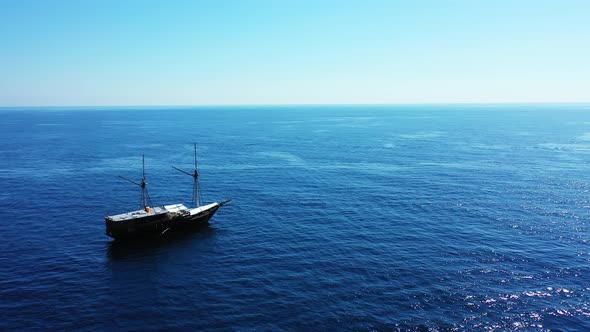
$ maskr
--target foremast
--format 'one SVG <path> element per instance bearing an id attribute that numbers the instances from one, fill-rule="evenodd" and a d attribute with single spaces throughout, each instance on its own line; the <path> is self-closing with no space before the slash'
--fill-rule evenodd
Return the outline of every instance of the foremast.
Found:
<path id="1" fill-rule="evenodd" d="M 172 166 L 175 169 L 184 174 L 191 176 L 193 180 L 192 205 L 195 207 L 199 207 L 203 205 L 202 197 L 201 195 L 199 183 L 199 176 L 197 160 L 197 146 L 198 145 L 194 144 L 194 169 L 192 173 L 187 172 L 179 168 Z"/>

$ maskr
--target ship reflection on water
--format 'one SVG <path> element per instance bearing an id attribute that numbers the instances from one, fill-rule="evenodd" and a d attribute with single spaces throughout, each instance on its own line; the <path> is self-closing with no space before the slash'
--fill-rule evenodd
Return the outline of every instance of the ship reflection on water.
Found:
<path id="1" fill-rule="evenodd" d="M 129 241 L 119 241 L 113 240 L 108 242 L 107 257 L 112 260 L 119 260 L 124 259 L 138 255 L 148 255 L 152 254 L 156 251 L 169 247 L 180 246 L 187 242 L 194 241 L 203 241 L 207 242 L 208 239 L 212 239 L 216 233 L 216 229 L 208 224 L 194 226 L 190 231 L 169 231 L 161 237 L 148 241 L 143 240 Z"/>

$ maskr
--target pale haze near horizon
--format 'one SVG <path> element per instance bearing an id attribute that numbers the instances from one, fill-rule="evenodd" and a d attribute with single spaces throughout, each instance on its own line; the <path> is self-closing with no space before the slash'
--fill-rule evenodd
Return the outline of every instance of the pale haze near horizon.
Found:
<path id="1" fill-rule="evenodd" d="M 573 102 L 590 102 L 590 1 L 300 1 L 0 1 L 0 106 L 165 105 L 451 103 Z"/>

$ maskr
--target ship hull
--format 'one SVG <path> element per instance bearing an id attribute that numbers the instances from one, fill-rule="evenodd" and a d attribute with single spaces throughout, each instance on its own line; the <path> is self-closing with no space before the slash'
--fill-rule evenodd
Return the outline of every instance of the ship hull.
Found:
<path id="1" fill-rule="evenodd" d="M 171 233 L 179 231 L 184 231 L 208 225 L 210 220 L 221 205 L 217 205 L 193 215 L 182 215 L 182 216 L 166 214 L 147 216 L 143 218 L 121 222 L 116 222 L 106 218 L 106 234 L 118 241 L 140 240 L 155 239 L 160 239 Z"/>

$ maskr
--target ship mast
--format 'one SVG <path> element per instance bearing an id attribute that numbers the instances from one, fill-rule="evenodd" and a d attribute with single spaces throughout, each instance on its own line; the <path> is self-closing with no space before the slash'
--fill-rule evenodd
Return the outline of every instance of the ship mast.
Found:
<path id="1" fill-rule="evenodd" d="M 147 190 L 147 183 L 145 173 L 145 158 L 143 154 L 142 157 L 142 178 L 141 183 L 138 183 L 125 177 L 121 176 L 118 176 L 121 178 L 129 182 L 138 186 L 142 188 L 141 196 L 141 200 L 140 205 L 143 209 L 147 209 L 148 207 L 152 206 L 152 203 L 149 194 Z"/>
<path id="2" fill-rule="evenodd" d="M 198 145 L 194 144 L 194 169 L 193 173 L 187 172 L 174 166 L 171 166 L 175 169 L 189 176 L 193 177 L 193 185 L 192 202 L 193 206 L 198 207 L 203 205 L 198 179 L 199 176 L 197 162 L 197 146 Z"/>

